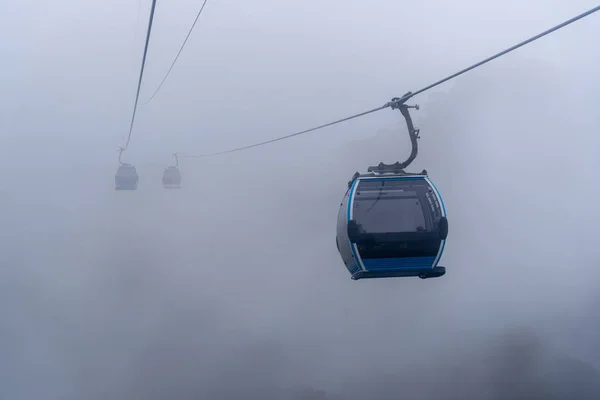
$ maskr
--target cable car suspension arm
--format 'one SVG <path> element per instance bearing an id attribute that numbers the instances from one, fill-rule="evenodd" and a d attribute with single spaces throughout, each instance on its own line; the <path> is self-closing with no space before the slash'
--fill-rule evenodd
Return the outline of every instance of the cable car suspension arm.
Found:
<path id="1" fill-rule="evenodd" d="M 392 99 L 391 106 L 392 109 L 398 109 L 404 117 L 406 122 L 411 143 L 411 152 L 408 158 L 404 162 L 395 164 L 394 168 L 404 169 L 410 165 L 418 155 L 418 142 L 420 130 L 415 128 L 409 112 L 410 107 L 411 108 L 419 109 L 419 105 L 409 106 L 404 103 L 413 95 L 410 91 L 401 98 L 396 98 Z"/>
<path id="2" fill-rule="evenodd" d="M 121 159 L 122 155 L 122 154 L 125 150 L 124 146 L 119 148 L 119 153 L 118 160 L 120 164 L 120 165 L 124 165 L 126 163 L 123 163 Z"/>
<path id="3" fill-rule="evenodd" d="M 411 143 L 411 152 L 408 158 L 404 161 L 402 163 L 398 162 L 391 164 L 385 164 L 382 162 L 375 166 L 368 167 L 368 172 L 383 173 L 400 173 L 414 161 L 418 154 L 418 149 L 419 129 L 415 129 L 409 110 L 411 108 L 419 109 L 419 105 L 409 106 L 404 103 L 413 96 L 413 92 L 409 92 L 400 98 L 394 98 L 388 103 L 392 109 L 398 109 L 404 117 L 406 122 Z"/>

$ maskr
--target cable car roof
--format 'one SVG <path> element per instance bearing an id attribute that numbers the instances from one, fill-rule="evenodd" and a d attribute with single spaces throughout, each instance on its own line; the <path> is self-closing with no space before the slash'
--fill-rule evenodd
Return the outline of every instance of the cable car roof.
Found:
<path id="1" fill-rule="evenodd" d="M 428 177 L 428 172 L 424 169 L 419 173 L 415 173 L 407 172 L 401 168 L 401 163 L 397 162 L 393 164 L 387 164 L 381 163 L 377 166 L 370 166 L 367 173 L 362 173 L 356 172 L 348 183 L 348 187 L 351 187 L 355 180 L 370 179 L 382 179 L 407 177 L 424 178 Z"/>
<path id="2" fill-rule="evenodd" d="M 130 164 L 123 164 L 118 167 L 119 170 L 134 170 L 136 169 L 134 165 Z"/>

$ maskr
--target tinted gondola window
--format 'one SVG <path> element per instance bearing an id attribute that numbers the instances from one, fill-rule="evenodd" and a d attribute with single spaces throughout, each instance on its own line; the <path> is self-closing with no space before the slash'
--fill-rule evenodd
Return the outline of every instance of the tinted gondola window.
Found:
<path id="1" fill-rule="evenodd" d="M 163 173 L 163 180 L 168 181 L 179 181 L 181 180 L 181 176 L 178 169 L 170 168 Z"/>
<path id="2" fill-rule="evenodd" d="M 137 173 L 136 169 L 130 167 L 122 166 L 118 168 L 117 174 L 119 177 L 128 178 L 133 178 L 137 177 Z"/>
<path id="3" fill-rule="evenodd" d="M 431 211 L 433 220 L 435 221 L 439 221 L 439 220 L 442 216 L 442 212 L 440 204 L 432 189 L 430 187 L 425 193 L 426 199 L 427 197 L 427 202 Z"/>
<path id="4" fill-rule="evenodd" d="M 415 198 L 383 198 L 378 199 L 367 198 L 355 200 L 354 209 L 354 219 L 359 223 L 366 232 L 371 233 L 400 232 L 411 232 L 422 231 L 426 229 L 426 225 L 422 207 L 419 200 Z"/>
<path id="5" fill-rule="evenodd" d="M 368 233 L 411 232 L 428 231 L 429 226 L 424 210 L 430 211 L 431 204 L 422 204 L 422 200 L 429 202 L 424 193 L 430 188 L 425 180 L 398 180 L 376 181 L 361 181 L 355 195 L 353 209 L 353 219 Z"/>

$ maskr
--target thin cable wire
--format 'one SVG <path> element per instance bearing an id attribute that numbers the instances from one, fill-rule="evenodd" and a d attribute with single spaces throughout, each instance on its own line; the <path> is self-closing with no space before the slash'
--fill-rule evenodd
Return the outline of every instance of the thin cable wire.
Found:
<path id="1" fill-rule="evenodd" d="M 137 13 L 136 24 L 134 33 L 133 48 L 135 48 L 138 39 L 139 29 L 140 16 L 141 12 L 141 8 L 142 0 L 139 0 Z M 121 138 L 124 142 L 125 140 L 125 132 L 123 132 L 122 136 L 121 134 Z M 122 148 L 123 147 L 119 148 L 122 149 Z"/>
<path id="2" fill-rule="evenodd" d="M 402 103 L 414 96 L 431 89 L 460 75 L 508 53 L 516 49 L 547 35 L 600 10 L 600 5 L 599 5 L 579 15 L 515 45 L 469 67 L 425 87 L 415 92 L 410 92 L 400 98 L 387 103 L 380 107 L 358 114 L 309 129 L 255 144 L 219 152 L 201 155 L 182 155 L 183 157 L 192 158 L 200 158 L 230 153 L 248 149 L 268 144 L 300 135 L 353 119 L 362 116 L 387 108 L 395 104 Z"/>
<path id="3" fill-rule="evenodd" d="M 153 21 L 156 3 L 156 0 L 153 0 L 149 20 L 148 27 L 145 44 L 142 62 L 139 77 L 136 97 L 128 136 L 125 146 L 123 148 L 125 151 L 128 147 L 130 142 L 134 124 L 138 103 L 139 97 L 144 71 L 147 54 Z"/>
<path id="4" fill-rule="evenodd" d="M 176 56 L 165 76 L 154 93 L 152 95 L 147 101 L 142 104 L 144 105 L 148 104 L 152 100 L 162 87 L 172 70 L 179 57 L 189 38 L 208 0 L 204 0 L 204 1 L 187 35 Z"/>
<path id="5" fill-rule="evenodd" d="M 179 154 L 183 157 L 190 158 L 198 158 L 212 156 L 241 151 L 247 149 L 271 143 L 289 138 L 307 133 L 346 121 L 366 115 L 381 110 L 390 106 L 387 102 L 386 104 L 377 108 L 370 110 L 322 125 L 302 131 L 291 134 L 266 141 L 250 145 L 220 152 L 202 155 L 191 155 Z"/>
<path id="6" fill-rule="evenodd" d="M 509 48 L 473 65 L 447 77 L 423 88 L 413 93 L 410 97 L 411 97 L 431 89 L 454 78 L 493 60 L 536 40 L 562 28 L 600 10 L 600 5 L 599 5 L 581 14 L 532 37 L 517 44 Z"/>

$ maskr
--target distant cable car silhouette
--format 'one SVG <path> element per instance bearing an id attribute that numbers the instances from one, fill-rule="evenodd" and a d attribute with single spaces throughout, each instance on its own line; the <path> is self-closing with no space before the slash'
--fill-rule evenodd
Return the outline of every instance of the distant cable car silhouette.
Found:
<path id="1" fill-rule="evenodd" d="M 181 188 L 181 174 L 178 168 L 178 156 L 175 152 L 174 156 L 176 160 L 176 165 L 167 167 L 163 173 L 162 182 L 165 189 Z"/>
<path id="2" fill-rule="evenodd" d="M 444 276 L 446 269 L 438 264 L 442 256 L 448 232 L 448 225 L 445 206 L 441 196 L 425 170 L 420 173 L 411 173 L 403 171 L 417 157 L 419 132 L 414 127 L 408 109 L 419 106 L 407 106 L 402 102 L 393 104 L 392 108 L 399 109 L 406 120 L 412 145 L 411 154 L 405 162 L 387 165 L 383 163 L 368 168 L 368 173 L 364 174 L 356 173 L 348 184 L 348 189 L 341 203 L 338 215 L 336 243 L 339 252 L 353 280 L 369 278 L 402 277 L 412 277 L 417 276 L 423 279 Z"/>
<path id="3" fill-rule="evenodd" d="M 137 188 L 139 177 L 136 169 L 134 165 L 121 162 L 121 157 L 123 150 L 125 149 L 121 148 L 119 154 L 119 160 L 120 166 L 119 166 L 115 175 L 115 190 L 136 190 Z"/>

